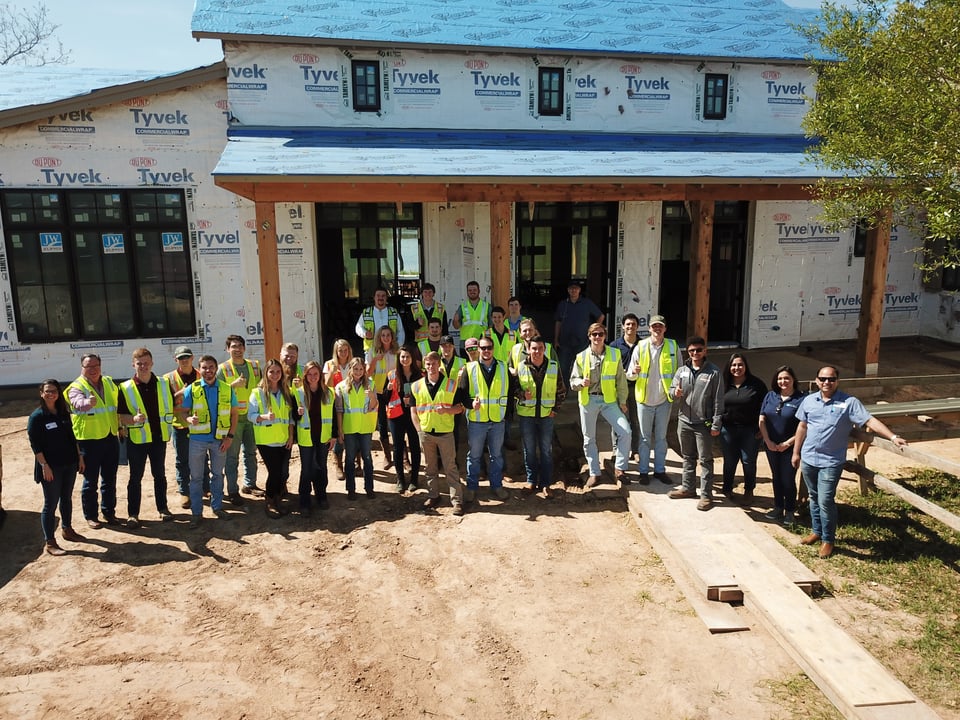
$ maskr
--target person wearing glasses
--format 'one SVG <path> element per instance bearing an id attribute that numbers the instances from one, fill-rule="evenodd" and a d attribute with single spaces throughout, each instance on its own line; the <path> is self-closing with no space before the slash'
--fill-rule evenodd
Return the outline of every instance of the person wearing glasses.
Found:
<path id="1" fill-rule="evenodd" d="M 887 426 L 868 412 L 860 401 L 838 389 L 839 373 L 836 367 L 828 365 L 821 368 L 817 375 L 818 392 L 804 397 L 797 412 L 798 424 L 792 456 L 792 466 L 799 469 L 808 490 L 812 531 L 800 541 L 809 546 L 821 541 L 819 556 L 826 559 L 833 553 L 837 523 L 837 513 L 835 497 L 842 469 L 846 459 L 849 435 L 854 425 L 866 428 L 900 446 L 907 446 L 907 441 L 893 433 Z"/>
<path id="2" fill-rule="evenodd" d="M 570 388 L 579 392 L 579 410 L 583 440 L 583 447 L 588 466 L 588 478 L 584 486 L 584 491 L 589 491 L 598 483 L 601 469 L 596 438 L 597 419 L 601 416 L 609 423 L 615 438 L 615 476 L 617 481 L 625 485 L 632 437 L 627 415 L 628 386 L 619 351 L 605 344 L 606 329 L 599 321 L 589 325 L 587 335 L 590 345 L 575 356 L 570 381 Z"/>
<path id="3" fill-rule="evenodd" d="M 474 502 L 479 484 L 479 475 L 484 448 L 489 452 L 488 475 L 492 494 L 503 501 L 510 496 L 503 486 L 503 462 L 504 420 L 510 389 L 510 377 L 504 363 L 495 359 L 493 341 L 487 337 L 481 337 L 478 343 L 480 359 L 468 363 L 460 376 L 459 389 L 467 394 L 467 436 L 468 450 L 466 462 L 467 488 L 464 494 L 464 507 Z"/>
<path id="4" fill-rule="evenodd" d="M 708 511 L 713 505 L 713 438 L 720 434 L 724 409 L 724 386 L 720 369 L 706 358 L 707 352 L 705 338 L 694 336 L 687 340 L 686 347 L 688 361 L 677 370 L 669 390 L 679 402 L 678 435 L 683 460 L 682 485 L 669 493 L 671 499 L 698 498 L 697 510 Z M 698 463 L 700 472 L 699 494 L 694 485 Z"/>
<path id="5" fill-rule="evenodd" d="M 127 506 L 128 512 L 127 527 L 136 528 L 140 526 L 141 484 L 148 458 L 153 478 L 156 508 L 162 521 L 167 522 L 174 520 L 167 503 L 167 485 L 165 469 L 166 448 L 172 434 L 175 406 L 169 382 L 166 377 L 158 377 L 152 372 L 153 364 L 152 354 L 148 348 L 143 347 L 133 350 L 134 377 L 120 384 L 118 411 L 120 423 L 128 427 L 127 453 L 129 466 L 129 477 L 127 489 Z"/>
<path id="6" fill-rule="evenodd" d="M 792 367 L 784 365 L 777 368 L 769 391 L 763 399 L 759 419 L 759 429 L 771 471 L 774 500 L 774 507 L 766 514 L 766 518 L 790 526 L 795 522 L 796 500 L 796 470 L 792 464 L 793 449 L 796 441 L 796 431 L 799 421 L 796 416 L 803 394 L 799 389 L 796 375 Z"/>

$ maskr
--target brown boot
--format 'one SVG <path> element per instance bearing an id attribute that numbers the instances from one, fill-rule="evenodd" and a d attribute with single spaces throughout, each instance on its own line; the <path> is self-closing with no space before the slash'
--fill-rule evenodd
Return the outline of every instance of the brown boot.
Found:
<path id="1" fill-rule="evenodd" d="M 393 457 L 391 444 L 388 438 L 381 438 L 381 445 L 384 455 L 384 469 L 389 471 L 393 466 Z"/>
<path id="2" fill-rule="evenodd" d="M 344 473 L 343 460 L 343 456 L 342 452 L 335 455 L 335 462 L 337 473 L 337 480 L 342 482 L 345 478 Z"/>
<path id="3" fill-rule="evenodd" d="M 55 556 L 62 556 L 67 553 L 57 544 L 56 540 L 50 540 L 45 542 L 45 552 L 50 555 Z"/>

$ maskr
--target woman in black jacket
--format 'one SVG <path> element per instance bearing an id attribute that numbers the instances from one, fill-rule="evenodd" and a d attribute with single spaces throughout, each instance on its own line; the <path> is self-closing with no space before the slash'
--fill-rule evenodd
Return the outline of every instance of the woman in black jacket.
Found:
<path id="1" fill-rule="evenodd" d="M 751 373 L 745 357 L 739 353 L 734 353 L 727 362 L 724 372 L 725 389 L 724 400 L 724 413 L 720 438 L 723 451 L 723 492 L 728 498 L 732 495 L 738 460 L 742 464 L 744 489 L 742 500 L 746 504 L 752 501 L 756 482 L 756 465 L 760 445 L 759 441 L 758 420 L 762 403 L 767 391 L 765 384 Z"/>

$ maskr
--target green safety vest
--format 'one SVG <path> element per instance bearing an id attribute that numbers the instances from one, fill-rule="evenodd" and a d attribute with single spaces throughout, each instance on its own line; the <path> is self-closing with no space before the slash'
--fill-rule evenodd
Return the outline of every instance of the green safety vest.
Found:
<path id="1" fill-rule="evenodd" d="M 505 363 L 509 362 L 511 356 L 512 348 L 516 346 L 519 336 L 509 329 L 505 332 L 502 342 L 495 331 L 491 328 L 485 333 L 492 341 L 494 346 L 493 351 L 494 358 Z"/>
<path id="2" fill-rule="evenodd" d="M 484 379 L 479 361 L 472 361 L 466 365 L 470 386 L 471 398 L 481 398 L 481 410 L 474 410 L 471 406 L 467 413 L 467 419 L 473 422 L 499 422 L 503 419 L 507 401 L 508 384 L 505 364 L 499 361 L 495 361 L 495 370 L 492 385 L 488 388 Z"/>
<path id="3" fill-rule="evenodd" d="M 601 381 L 600 385 L 604 403 L 617 403 L 617 392 L 616 381 L 617 369 L 620 365 L 620 354 L 618 350 L 606 345 L 601 365 Z M 589 379 L 591 349 L 587 349 L 577 354 L 575 362 L 580 371 L 580 376 L 585 380 Z M 589 401 L 588 382 L 579 392 L 579 401 L 581 405 L 587 405 Z"/>
<path id="4" fill-rule="evenodd" d="M 460 308 L 461 325 L 460 330 L 460 338 L 463 340 L 482 337 L 488 326 L 489 308 L 489 303 L 485 300 L 479 300 L 476 308 L 473 308 L 468 301 L 461 303 Z"/>
<path id="5" fill-rule="evenodd" d="M 435 397 L 431 398 L 427 385 L 426 377 L 419 379 L 412 386 L 411 390 L 416 403 L 416 411 L 421 429 L 425 432 L 451 433 L 454 429 L 456 415 L 451 414 L 440 414 L 435 410 L 442 405 L 449 406 L 453 404 L 457 389 L 457 382 L 455 378 L 446 378 L 442 377 Z"/>
<path id="6" fill-rule="evenodd" d="M 452 379 L 456 379 L 459 376 L 460 370 L 466 366 L 466 362 L 461 356 L 454 356 L 454 360 L 450 370 L 450 375 Z M 447 376 L 447 372 L 445 364 L 441 356 L 440 372 Z"/>
<path id="7" fill-rule="evenodd" d="M 170 436 L 170 429 L 174 419 L 173 410 L 173 401 L 168 380 L 163 377 L 157 377 L 158 408 L 160 416 L 161 438 L 164 442 L 168 441 Z M 139 411 L 145 412 L 141 394 L 133 378 L 121 384 L 120 388 L 124 394 L 128 408 L 133 416 Z M 132 425 L 128 427 L 128 434 L 130 441 L 136 444 L 144 444 L 152 442 L 152 430 L 149 419 L 141 425 Z"/>
<path id="8" fill-rule="evenodd" d="M 374 316 L 374 307 L 367 307 L 362 312 L 362 321 L 365 333 L 376 333 L 378 329 L 375 325 Z M 393 332 L 395 339 L 397 336 L 399 323 L 400 321 L 399 315 L 395 309 L 391 306 L 387 306 L 388 321 L 387 323 Z M 363 347 L 364 351 L 370 350 L 373 346 L 374 342 L 373 338 L 368 339 L 365 335 L 363 339 Z"/>
<path id="9" fill-rule="evenodd" d="M 297 442 L 299 446 L 309 447 L 313 446 L 312 433 L 312 427 L 309 412 L 309 408 L 306 403 L 306 397 L 305 388 L 301 387 L 293 389 L 300 408 L 304 408 L 304 413 L 299 418 L 297 424 Z M 321 431 L 320 440 L 322 444 L 328 442 L 332 436 L 332 424 L 334 401 L 334 391 L 327 387 L 327 402 L 320 402 L 321 416 Z"/>
<path id="10" fill-rule="evenodd" d="M 521 399 L 517 401 L 516 411 L 518 416 L 536 417 L 536 411 L 537 401 L 535 380 L 528 364 L 524 362 L 519 367 L 517 376 L 521 389 L 525 392 L 529 391 L 534 395 L 531 400 Z M 552 360 L 545 360 L 548 365 L 541 387 L 540 408 L 546 412 L 541 413 L 541 417 L 547 416 L 554 408 L 556 404 L 556 397 L 559 373 L 559 364 Z"/>
<path id="11" fill-rule="evenodd" d="M 267 409 L 274 414 L 274 419 L 270 421 L 259 420 L 253 424 L 255 443 L 259 445 L 278 446 L 288 443 L 289 437 L 291 408 L 289 403 L 285 402 L 281 394 L 281 402 L 277 402 L 273 394 L 261 388 L 257 388 L 251 395 L 257 398 L 257 406 L 263 415 Z"/>
<path id="12" fill-rule="evenodd" d="M 211 415 L 207 404 L 204 380 L 201 378 L 191 384 L 192 406 L 193 413 L 198 419 L 198 425 L 189 425 L 190 435 L 202 435 L 211 433 Z M 226 382 L 216 381 L 218 389 L 217 418 L 215 433 L 216 439 L 222 439 L 229 433 L 232 408 L 231 403 L 231 387 Z"/>
<path id="13" fill-rule="evenodd" d="M 518 334 L 518 342 L 510 349 L 509 368 L 516 371 L 523 362 L 523 354 L 526 348 L 525 343 L 520 339 Z M 545 347 L 544 356 L 547 361 L 554 358 L 552 345 L 549 343 L 544 343 Z"/>
<path id="14" fill-rule="evenodd" d="M 424 309 L 421 301 L 419 301 L 413 306 L 412 315 L 413 319 L 417 326 L 414 339 L 417 341 L 423 340 L 429 336 L 429 320 L 434 318 L 438 319 L 442 322 L 445 311 L 444 305 L 436 301 L 435 302 L 429 313 Z"/>
<path id="15" fill-rule="evenodd" d="M 178 395 L 183 388 L 187 385 L 183 380 L 179 372 L 176 369 L 164 375 L 168 382 L 173 396 L 174 409 L 179 409 L 182 405 L 183 399 L 182 394 Z M 187 423 L 175 414 L 172 423 L 174 428 L 183 429 L 188 429 Z"/>
<path id="16" fill-rule="evenodd" d="M 118 387 L 109 376 L 100 376 L 104 391 L 102 398 L 98 391 L 81 375 L 65 389 L 63 396 L 71 410 L 71 418 L 74 434 L 77 440 L 96 440 L 106 438 L 109 434 L 118 435 L 119 422 L 117 413 Z M 80 389 L 87 397 L 94 396 L 98 399 L 96 406 L 87 412 L 79 413 L 72 406 L 69 399 L 69 391 L 75 388 Z"/>
<path id="17" fill-rule="evenodd" d="M 660 376 L 665 395 L 668 402 L 673 402 L 674 398 L 669 390 L 677 368 L 674 362 L 677 352 L 677 342 L 666 338 L 660 352 L 659 362 Z M 641 342 L 638 354 L 639 368 L 635 388 L 635 399 L 640 405 L 645 402 L 651 355 L 649 341 L 645 340 Z"/>
<path id="18" fill-rule="evenodd" d="M 247 367 L 247 382 L 244 387 L 235 389 L 238 402 L 238 410 L 240 414 L 240 422 L 246 422 L 246 413 L 249 396 L 258 386 L 261 378 L 261 369 L 258 361 L 244 360 Z M 219 365 L 222 376 L 228 384 L 233 382 L 240 374 L 230 359 Z"/>
<path id="19" fill-rule="evenodd" d="M 388 376 L 391 371 L 395 370 L 397 366 L 398 353 L 385 353 L 375 364 L 373 376 L 374 387 L 378 393 L 383 393 Z M 388 361 L 392 356 L 392 362 Z"/>
<path id="20" fill-rule="evenodd" d="M 368 379 L 365 385 L 355 389 L 353 381 L 348 379 L 341 382 L 337 387 L 336 391 L 342 401 L 343 407 L 342 430 L 344 434 L 371 434 L 376 429 L 378 410 L 368 410 L 366 392 L 373 389 L 372 380 Z"/>

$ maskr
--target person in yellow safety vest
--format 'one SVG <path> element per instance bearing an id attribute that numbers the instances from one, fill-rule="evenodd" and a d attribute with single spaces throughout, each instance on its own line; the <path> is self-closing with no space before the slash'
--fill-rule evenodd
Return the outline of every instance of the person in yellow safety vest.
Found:
<path id="1" fill-rule="evenodd" d="M 169 382 L 174 402 L 174 416 L 172 434 L 172 440 L 175 453 L 175 464 L 176 480 L 181 500 L 181 508 L 190 509 L 189 487 L 190 483 L 189 456 L 189 429 L 180 413 L 186 388 L 199 378 L 199 373 L 193 365 L 194 356 L 192 350 L 185 346 L 178 346 L 174 351 L 174 357 L 177 362 L 177 368 L 163 375 Z M 203 480 L 203 494 L 209 493 L 209 468 L 205 466 Z"/>
<path id="2" fill-rule="evenodd" d="M 393 465 L 393 455 L 391 449 L 388 420 L 386 411 L 389 398 L 389 392 L 387 388 L 387 380 L 389 373 L 395 370 L 397 366 L 397 359 L 400 346 L 396 341 L 396 336 L 390 327 L 384 325 L 378 331 L 373 347 L 367 352 L 365 357 L 367 364 L 366 368 L 367 376 L 372 378 L 374 387 L 378 395 L 378 419 L 377 424 L 381 448 L 384 455 L 384 469 L 389 470 Z"/>
<path id="3" fill-rule="evenodd" d="M 298 363 L 299 349 L 295 343 L 287 342 L 282 345 L 279 355 L 283 368 L 288 387 L 293 388 L 302 382 L 304 369 L 303 366 Z"/>
<path id="4" fill-rule="evenodd" d="M 344 445 L 347 461 L 344 465 L 348 499 L 352 500 L 356 498 L 355 466 L 352 460 L 359 450 L 363 463 L 364 487 L 366 497 L 371 498 L 375 496 L 373 484 L 373 468 L 371 452 L 372 435 L 377 423 L 378 398 L 372 379 L 367 376 L 366 366 L 362 358 L 357 357 L 352 360 L 349 366 L 349 376 L 336 387 L 335 406 L 339 424 L 338 430 L 340 443 Z"/>
<path id="5" fill-rule="evenodd" d="M 284 365 L 277 359 L 270 359 L 266 363 L 260 385 L 250 395 L 247 413 L 248 421 L 253 425 L 257 448 L 267 470 L 267 477 L 265 485 L 265 511 L 268 517 L 276 518 L 286 514 L 282 506 L 282 499 L 289 473 L 289 464 L 296 431 L 296 405 L 284 374 Z"/>
<path id="6" fill-rule="evenodd" d="M 502 451 L 505 426 L 504 419 L 510 391 L 510 376 L 504 363 L 493 358 L 493 340 L 485 337 L 479 341 L 480 360 L 468 363 L 460 377 L 459 388 L 467 394 L 467 432 L 468 448 L 466 472 L 467 476 L 467 487 L 464 497 L 465 505 L 474 502 L 479 483 L 479 474 L 484 448 L 489 452 L 488 475 L 492 492 L 498 499 L 505 500 L 510 496 L 503 486 L 503 460 Z"/>
<path id="7" fill-rule="evenodd" d="M 447 322 L 446 312 L 443 304 L 435 301 L 436 288 L 432 283 L 424 283 L 421 290 L 421 298 L 410 307 L 414 323 L 416 324 L 415 341 L 419 342 L 426 339 L 430 334 L 429 322 L 435 318 L 441 323 L 436 337 L 446 334 Z"/>
<path id="8" fill-rule="evenodd" d="M 439 468 L 438 459 L 442 464 L 450 495 L 454 515 L 463 516 L 463 486 L 456 461 L 456 447 L 454 435 L 455 419 L 465 411 L 464 394 L 459 390 L 456 378 L 444 376 L 440 371 L 441 359 L 439 353 L 431 352 L 423 360 L 424 376 L 412 384 L 411 390 L 415 404 L 411 410 L 411 419 L 419 437 L 425 461 L 425 473 L 429 498 L 424 502 L 424 509 L 435 509 L 440 503 Z"/>
<path id="9" fill-rule="evenodd" d="M 490 324 L 490 304 L 485 300 L 480 300 L 480 287 L 478 282 L 470 281 L 466 287 L 467 299 L 460 304 L 455 312 L 452 323 L 455 329 L 459 329 L 461 342 L 471 338 L 478 339 L 483 336 Z"/>
<path id="10" fill-rule="evenodd" d="M 542 491 L 546 497 L 550 496 L 550 486 L 553 481 L 553 462 L 552 457 L 554 420 L 557 409 L 566 396 L 566 388 L 559 370 L 559 363 L 545 357 L 545 341 L 538 335 L 530 339 L 528 344 L 529 356 L 518 368 L 515 393 L 516 401 L 516 412 L 523 442 L 526 483 L 523 492 L 528 495 Z"/>
<path id="11" fill-rule="evenodd" d="M 619 351 L 606 345 L 606 328 L 598 321 L 588 327 L 589 346 L 575 356 L 571 375 L 570 388 L 579 392 L 581 426 L 584 442 L 584 452 L 588 465 L 588 478 L 584 487 L 587 492 L 598 483 L 601 469 L 596 440 L 597 418 L 602 415 L 609 424 L 616 438 L 615 473 L 616 481 L 626 484 L 623 479 L 628 467 L 628 459 L 631 437 L 629 422 L 625 414 L 627 410 L 628 389 L 626 375 L 621 362 Z"/>
<path id="12" fill-rule="evenodd" d="M 456 347 L 452 335 L 444 335 L 441 339 L 441 348 L 439 353 L 441 358 L 440 369 L 441 374 L 459 383 L 459 379 L 466 365 L 464 359 L 456 354 Z M 455 447 L 460 448 L 460 440 L 465 431 L 465 414 L 461 414 L 455 417 L 454 434 Z"/>
<path id="13" fill-rule="evenodd" d="M 633 352 L 627 371 L 628 380 L 635 379 L 635 400 L 637 404 L 640 434 L 638 470 L 640 484 L 646 484 L 649 471 L 651 446 L 653 450 L 654 468 L 653 476 L 665 484 L 674 484 L 666 472 L 667 431 L 674 394 L 669 389 L 677 371 L 682 365 L 678 342 L 665 338 L 666 325 L 664 315 L 652 315 L 649 324 L 650 335 L 639 342 Z"/>
<path id="14" fill-rule="evenodd" d="M 304 382 L 294 390 L 299 415 L 296 431 L 300 457 L 301 471 L 298 490 L 301 517 L 308 517 L 312 514 L 311 487 L 314 491 L 318 508 L 325 509 L 329 507 L 327 495 L 328 480 L 327 465 L 328 453 L 335 448 L 335 438 L 333 432 L 334 402 L 334 390 L 327 386 L 319 362 L 309 361 L 304 367 Z"/>
<path id="15" fill-rule="evenodd" d="M 363 310 L 355 326 L 355 332 L 363 341 L 363 349 L 365 353 L 373 347 L 376 333 L 379 328 L 387 325 L 393 332 L 400 346 L 405 340 L 405 332 L 403 324 L 397 310 L 387 303 L 388 296 L 385 288 L 379 287 L 374 292 L 374 305 Z"/>
<path id="16" fill-rule="evenodd" d="M 331 358 L 325 362 L 323 368 L 325 385 L 332 390 L 346 377 L 348 367 L 354 356 L 350 343 L 345 339 L 340 338 L 334 341 Z M 334 457 L 337 470 L 337 479 L 341 481 L 345 479 L 343 467 L 343 448 L 338 439 L 334 448 Z M 339 435 L 336 425 L 338 417 L 334 413 L 334 426 L 333 435 L 337 439 Z"/>
<path id="17" fill-rule="evenodd" d="M 510 357 L 508 363 L 508 369 L 511 374 L 516 376 L 519 365 L 528 358 L 529 354 L 528 349 L 529 341 L 535 336 L 540 335 L 534 320 L 530 318 L 525 318 L 520 322 L 519 341 L 511 348 Z M 552 346 L 550 342 L 545 342 L 545 358 L 555 360 L 557 359 Z"/>
<path id="18" fill-rule="evenodd" d="M 169 382 L 166 378 L 158 377 L 152 372 L 153 364 L 152 354 L 148 348 L 142 347 L 133 351 L 134 377 L 121 384 L 118 402 L 118 413 L 120 422 L 128 427 L 127 452 L 129 468 L 129 479 L 127 489 L 128 527 L 135 528 L 140 526 L 141 484 L 148 458 L 153 478 L 156 507 L 162 521 L 172 521 L 173 517 L 167 506 L 165 463 L 167 443 L 171 435 L 175 407 Z"/>
<path id="19" fill-rule="evenodd" d="M 494 344 L 494 358 L 507 364 L 509 362 L 512 348 L 520 341 L 518 334 L 508 329 L 504 323 L 505 317 L 505 310 L 500 306 L 494 306 L 491 312 L 491 325 L 485 333 L 485 335 L 493 340 Z"/>
<path id="20" fill-rule="evenodd" d="M 417 345 L 422 357 L 426 357 L 429 352 L 441 353 L 441 343 L 444 336 L 442 332 L 442 322 L 437 318 L 431 318 L 428 322 L 429 331 L 427 337 L 419 341 Z"/>
<path id="21" fill-rule="evenodd" d="M 217 359 L 210 355 L 204 355 L 200 360 L 199 368 L 200 378 L 190 385 L 183 398 L 183 405 L 180 411 L 190 429 L 190 472 L 191 528 L 197 528 L 201 522 L 203 504 L 202 481 L 205 464 L 209 463 L 210 473 L 211 508 L 215 516 L 222 520 L 228 520 L 229 516 L 223 508 L 224 490 L 224 472 L 226 457 L 233 442 L 238 424 L 239 404 L 236 393 L 229 384 L 218 379 Z"/>
<path id="22" fill-rule="evenodd" d="M 226 339 L 226 347 L 231 357 L 220 365 L 217 375 L 218 380 L 227 382 L 237 395 L 239 417 L 236 429 L 236 439 L 230 448 L 226 459 L 225 472 L 227 491 L 227 497 L 234 506 L 243 505 L 244 501 L 239 492 L 254 496 L 262 496 L 262 490 L 256 485 L 257 473 L 256 444 L 252 425 L 247 420 L 247 405 L 250 394 L 258 386 L 262 375 L 259 361 L 245 359 L 246 344 L 243 337 L 238 335 L 229 335 Z M 239 458 L 242 449 L 244 460 L 244 480 L 242 490 L 239 486 Z"/>
<path id="23" fill-rule="evenodd" d="M 116 478 L 119 460 L 118 423 L 117 406 L 119 389 L 111 377 L 102 375 L 100 357 L 95 354 L 85 354 L 81 359 L 81 375 L 68 386 L 64 393 L 64 397 L 70 409 L 74 433 L 84 459 L 83 480 L 81 490 L 81 500 L 84 517 L 91 528 L 98 529 L 103 526 L 98 517 L 98 478 L 99 482 L 100 511 L 108 525 L 121 525 L 120 520 L 116 516 Z"/>

